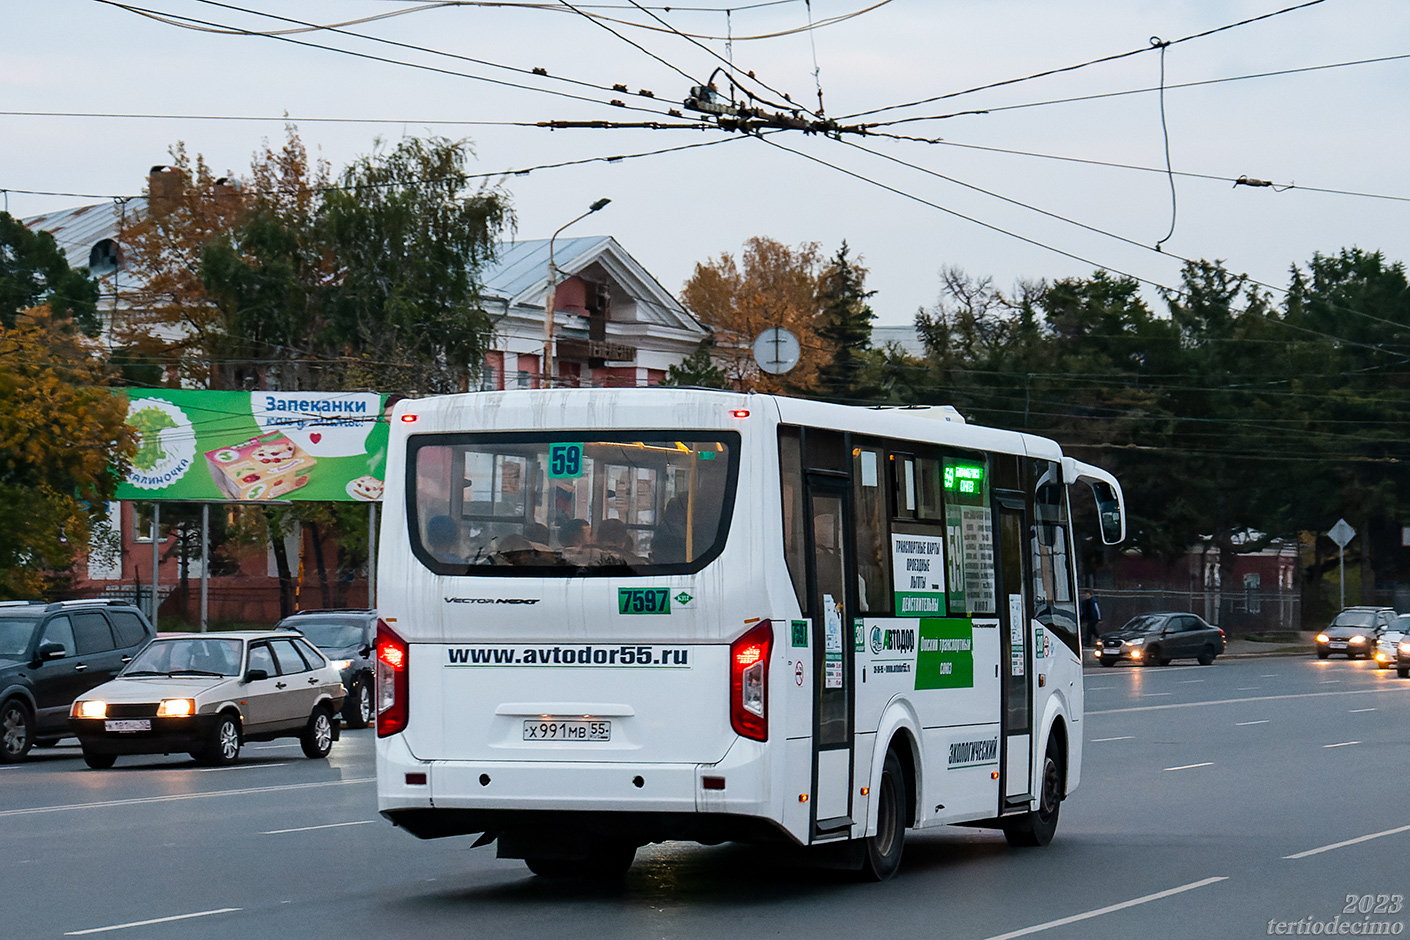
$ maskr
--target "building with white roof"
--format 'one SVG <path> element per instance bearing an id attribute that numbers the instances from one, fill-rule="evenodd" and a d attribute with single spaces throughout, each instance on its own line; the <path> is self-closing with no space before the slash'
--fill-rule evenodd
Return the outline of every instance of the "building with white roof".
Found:
<path id="1" fill-rule="evenodd" d="M 668 368 L 692 354 L 709 332 L 611 236 L 557 238 L 553 246 L 553 260 L 559 273 L 553 333 L 556 383 L 572 385 L 655 385 L 663 379 Z M 549 243 L 547 239 L 501 242 L 497 259 L 481 271 L 483 304 L 495 321 L 493 348 L 484 358 L 482 388 L 539 387 L 542 381 L 545 307 L 548 291 Z M 44 214 L 22 220 L 31 230 L 50 232 L 73 267 L 87 266 L 100 283 L 99 311 L 107 331 L 134 285 L 124 279 L 120 231 L 147 210 L 147 198 L 138 197 Z"/>

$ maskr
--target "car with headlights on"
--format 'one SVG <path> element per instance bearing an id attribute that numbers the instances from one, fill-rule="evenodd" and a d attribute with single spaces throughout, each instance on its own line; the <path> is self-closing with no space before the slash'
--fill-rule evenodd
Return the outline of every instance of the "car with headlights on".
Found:
<path id="1" fill-rule="evenodd" d="M 1220 628 L 1212 626 L 1195 614 L 1186 612 L 1150 612 L 1133 617 L 1119 629 L 1101 635 L 1096 652 L 1101 666 L 1114 666 L 1117 662 L 1126 661 L 1144 665 L 1163 666 L 1178 658 L 1194 658 L 1202 665 L 1210 665 L 1225 649 L 1225 636 Z"/>
<path id="2" fill-rule="evenodd" d="M 51 747 L 70 734 L 67 721 L 71 702 L 90 689 L 113 678 L 157 633 L 146 617 L 136 606 L 120 601 L 85 600 L 50 603 L 22 601 L 0 602 L 0 765 L 22 761 L 34 746 Z"/>
<path id="3" fill-rule="evenodd" d="M 275 629 L 297 631 L 317 647 L 340 671 L 341 681 L 348 694 L 341 714 L 349 729 L 366 728 L 374 719 L 375 664 L 371 656 L 375 643 L 377 616 L 375 610 L 355 609 L 300 610 L 276 623 Z"/>
<path id="4" fill-rule="evenodd" d="M 1410 615 L 1403 614 L 1397 616 L 1377 637 L 1373 653 L 1373 658 L 1377 669 L 1397 667 L 1398 648 L 1403 639 L 1410 635 Z"/>
<path id="5" fill-rule="evenodd" d="M 1332 621 L 1330 625 L 1316 636 L 1316 654 L 1319 659 L 1327 659 L 1332 653 L 1344 654 L 1349 659 L 1363 656 L 1373 660 L 1378 637 L 1384 633 L 1396 616 L 1394 609 L 1386 607 L 1357 606 L 1343 609 Z"/>
<path id="6" fill-rule="evenodd" d="M 188 753 L 200 762 L 219 765 L 234 763 L 245 742 L 297 737 L 307 758 L 325 758 L 340 734 L 336 716 L 346 697 L 337 670 L 304 638 L 283 630 L 165 635 L 150 642 L 113 680 L 84 693 L 71 704 L 68 727 L 81 743 L 84 761 L 95 770 L 111 767 L 119 755 Z"/>

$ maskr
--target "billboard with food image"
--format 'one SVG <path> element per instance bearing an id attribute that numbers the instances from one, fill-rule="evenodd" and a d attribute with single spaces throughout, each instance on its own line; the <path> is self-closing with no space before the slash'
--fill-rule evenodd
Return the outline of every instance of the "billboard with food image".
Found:
<path id="1" fill-rule="evenodd" d="M 128 423 L 138 434 L 138 447 L 128 476 L 118 488 L 118 499 L 139 500 L 169 499 L 227 502 L 257 502 L 271 500 L 341 501 L 379 501 L 382 495 L 387 439 L 387 396 L 369 393 L 313 392 L 241 392 L 158 389 L 128 389 Z"/>

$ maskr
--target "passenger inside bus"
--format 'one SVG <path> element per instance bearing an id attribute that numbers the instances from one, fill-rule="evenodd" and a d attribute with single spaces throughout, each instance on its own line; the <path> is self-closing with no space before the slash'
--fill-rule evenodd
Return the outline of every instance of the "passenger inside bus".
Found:
<path id="1" fill-rule="evenodd" d="M 437 515 L 427 521 L 425 542 L 426 547 L 437 560 L 449 564 L 465 564 L 465 558 L 458 554 L 459 542 L 459 528 L 451 517 L 444 515 Z"/>
<path id="2" fill-rule="evenodd" d="M 652 561 L 657 564 L 676 564 L 687 560 L 686 547 L 687 511 L 684 496 L 678 495 L 671 498 L 667 503 L 663 513 L 662 523 L 657 527 L 652 543 Z"/>
<path id="3" fill-rule="evenodd" d="M 588 564 L 589 546 L 591 527 L 585 519 L 573 518 L 561 524 L 559 528 L 559 540 L 563 559 L 572 564 Z"/>
<path id="4" fill-rule="evenodd" d="M 630 531 L 621 519 L 604 519 L 598 526 L 594 534 L 594 545 L 598 551 L 596 563 L 605 565 L 620 564 L 634 565 L 643 563 L 644 559 L 636 554 L 634 540 Z"/>

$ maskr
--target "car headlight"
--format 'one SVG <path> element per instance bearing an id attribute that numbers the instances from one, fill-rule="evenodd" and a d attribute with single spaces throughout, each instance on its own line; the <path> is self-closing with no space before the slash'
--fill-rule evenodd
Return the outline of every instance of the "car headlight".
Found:
<path id="1" fill-rule="evenodd" d="M 1319 633 L 1314 640 L 1318 643 L 1329 643 L 1329 637 L 1323 633 Z"/>
<path id="2" fill-rule="evenodd" d="M 99 700 L 78 700 L 73 703 L 71 710 L 71 717 L 93 719 L 101 719 L 106 717 L 106 702 Z"/>
<path id="3" fill-rule="evenodd" d="M 1401 642 L 1398 647 L 1399 653 L 1410 655 L 1410 642 Z"/>
<path id="4" fill-rule="evenodd" d="M 193 699 L 184 698 L 176 699 L 163 699 L 160 703 L 157 710 L 157 717 L 188 717 L 195 714 L 195 703 Z"/>
<path id="5" fill-rule="evenodd" d="M 1133 638 L 1125 641 L 1126 645 L 1131 646 L 1139 646 L 1143 645 L 1145 641 L 1144 638 Z"/>
<path id="6" fill-rule="evenodd" d="M 1367 641 L 1367 637 L 1360 635 L 1350 637 L 1348 642 L 1355 644 L 1363 644 Z"/>
<path id="7" fill-rule="evenodd" d="M 353 660 L 345 659 L 341 660 L 330 661 L 330 665 L 335 669 L 341 671 L 350 667 Z"/>

